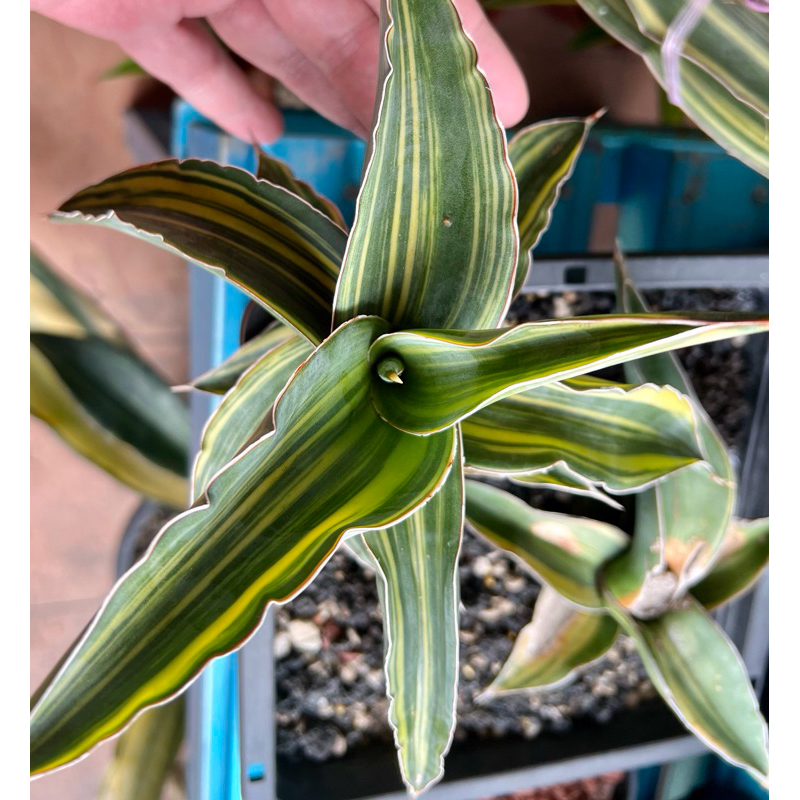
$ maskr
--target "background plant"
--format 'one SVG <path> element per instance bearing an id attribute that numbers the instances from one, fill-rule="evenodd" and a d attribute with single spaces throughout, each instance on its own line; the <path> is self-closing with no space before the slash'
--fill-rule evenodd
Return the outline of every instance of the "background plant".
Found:
<path id="1" fill-rule="evenodd" d="M 615 385 L 579 377 L 590 371 L 699 342 L 764 331 L 767 321 L 744 316 L 628 313 L 500 328 L 511 299 L 524 281 L 526 254 L 546 227 L 550 209 L 594 119 L 551 121 L 524 131 L 507 147 L 474 53 L 449 0 L 392 0 L 383 13 L 385 51 L 379 108 L 354 225 L 349 234 L 330 205 L 265 156 L 259 169 L 268 181 L 205 161 L 168 161 L 130 170 L 79 193 L 63 205 L 58 218 L 117 228 L 170 248 L 223 274 L 289 325 L 268 333 L 230 364 L 197 382 L 219 391 L 253 358 L 209 421 L 192 474 L 193 506 L 164 528 L 148 556 L 117 584 L 82 637 L 42 689 L 32 714 L 32 770 L 37 773 L 68 763 L 126 726 L 142 709 L 164 702 L 184 689 L 210 659 L 239 646 L 257 629 L 269 602 L 285 602 L 303 589 L 343 539 L 377 571 L 384 608 L 387 686 L 401 769 L 409 789 L 419 792 L 440 778 L 453 730 L 457 668 L 457 564 L 466 502 L 469 520 L 489 530 L 474 511 L 494 490 L 463 480 L 466 471 L 492 471 L 587 491 L 655 490 L 683 498 L 680 477 L 695 466 L 727 480 L 701 412 L 680 387 Z M 645 644 L 692 601 L 686 593 L 721 555 L 729 520 L 713 514 L 691 526 L 676 526 L 674 541 L 687 544 L 692 557 L 667 563 L 679 586 L 667 595 L 664 564 L 637 557 L 652 540 L 639 529 L 631 542 L 598 523 L 565 518 L 531 522 L 547 558 L 530 556 L 540 576 L 575 604 L 608 614 Z M 760 775 L 765 769 L 765 736 L 747 679 L 729 644 L 706 627 L 695 636 L 719 652 L 701 686 L 679 694 L 683 649 L 676 652 L 663 681 L 682 716 L 720 753 Z M 509 539 L 530 513 L 523 505 L 507 515 L 491 534 L 513 553 L 531 547 Z M 725 717 L 707 714 L 721 673 L 727 688 Z M 545 417 L 562 423 L 558 437 L 536 440 L 536 425 Z M 508 423 L 519 414 L 527 426 Z"/>

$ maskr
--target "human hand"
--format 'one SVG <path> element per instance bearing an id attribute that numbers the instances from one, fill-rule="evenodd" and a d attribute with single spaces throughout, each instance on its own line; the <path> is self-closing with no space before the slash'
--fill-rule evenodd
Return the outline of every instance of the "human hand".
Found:
<path id="1" fill-rule="evenodd" d="M 31 0 L 31 9 L 71 27 L 116 42 L 150 74 L 172 87 L 180 96 L 231 134 L 248 141 L 273 142 L 283 133 L 283 119 L 279 110 L 259 94 L 202 22 L 202 17 L 231 50 L 284 84 L 304 102 L 334 122 L 365 138 L 371 126 L 378 70 L 380 0 Z M 528 91 L 519 67 L 480 7 L 478 0 L 454 0 L 466 30 L 477 46 L 480 65 L 491 85 L 499 118 L 508 128 L 521 120 L 528 108 Z"/>

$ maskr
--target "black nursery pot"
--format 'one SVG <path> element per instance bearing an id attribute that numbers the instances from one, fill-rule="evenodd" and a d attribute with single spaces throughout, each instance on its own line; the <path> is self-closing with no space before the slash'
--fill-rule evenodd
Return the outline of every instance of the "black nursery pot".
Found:
<path id="1" fill-rule="evenodd" d="M 302 710 L 293 709 L 290 689 L 300 670 L 323 663 L 325 654 L 304 658 L 277 645 L 271 629 L 243 649 L 240 688 L 243 751 L 244 797 L 295 800 L 317 797 L 339 800 L 406 798 L 390 737 L 356 737 L 343 755 L 293 744 L 284 719 L 290 717 L 310 742 L 319 730 L 337 723 L 328 716 L 320 717 L 310 700 Z M 477 726 L 465 725 L 445 760 L 445 778 L 426 794 L 434 800 L 475 800 L 533 787 L 557 784 L 612 771 L 627 771 L 705 752 L 705 746 L 684 729 L 657 695 L 632 706 L 619 701 L 612 714 L 576 717 L 570 726 L 546 726 L 532 739 L 516 733 L 484 737 L 475 733 Z M 768 338 L 760 335 L 741 342 L 719 342 L 681 353 L 701 400 L 731 449 L 740 473 L 739 517 L 767 516 Z M 760 311 L 767 310 L 766 257 L 741 256 L 728 259 L 703 258 L 631 259 L 632 274 L 652 305 L 665 311 L 706 309 Z M 526 283 L 527 304 L 518 301 L 510 313 L 516 323 L 566 312 L 579 315 L 614 311 L 610 259 L 589 258 L 540 262 L 541 272 L 549 277 L 550 288 Z M 721 612 L 717 617 L 741 652 L 759 692 L 766 673 L 766 581 Z M 528 502 L 552 510 L 601 518 L 630 530 L 633 502 L 627 497 L 622 514 L 588 499 L 542 492 L 527 493 Z M 313 587 L 278 612 L 278 636 L 282 636 L 287 619 L 313 619 L 315 602 L 335 597 L 337 587 L 320 572 L 320 598 L 314 595 Z M 267 760 L 275 759 L 276 791 L 246 781 L 248 758 L 263 758 L 267 747 Z M 273 321 L 269 313 L 252 303 L 242 321 L 242 342 L 251 338 Z M 331 679 L 315 694 L 329 705 L 336 705 L 337 679 Z M 352 573 L 343 578 L 352 591 Z M 512 490 L 525 497 L 526 491 L 515 486 Z M 272 657 L 276 648 L 283 654 L 279 660 Z M 332 561 L 326 569 L 342 569 Z M 343 636 L 341 629 L 325 636 Z M 605 377 L 621 378 L 619 371 Z M 615 796 L 625 796 L 621 787 Z"/>

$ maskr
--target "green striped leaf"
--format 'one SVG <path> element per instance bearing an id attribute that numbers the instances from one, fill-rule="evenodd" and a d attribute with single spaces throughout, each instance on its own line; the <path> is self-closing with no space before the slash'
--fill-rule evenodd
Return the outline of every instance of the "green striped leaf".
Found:
<path id="1" fill-rule="evenodd" d="M 208 421 L 203 432 L 200 449 L 194 464 L 193 479 L 193 495 L 195 501 L 203 495 L 214 475 L 227 464 L 247 446 L 273 430 L 273 406 L 281 392 L 297 369 L 312 354 L 313 348 L 305 339 L 295 336 L 268 352 L 247 371 L 225 397 Z"/>
<path id="2" fill-rule="evenodd" d="M 520 248 L 514 287 L 515 296 L 522 289 L 529 271 L 531 262 L 531 252 L 549 226 L 553 210 L 563 185 L 570 177 L 590 130 L 602 112 L 584 119 L 570 118 L 549 120 L 535 124 L 520 131 L 509 141 L 509 155 L 519 187 L 519 202 L 518 221 L 520 240 Z"/>
<path id="3" fill-rule="evenodd" d="M 715 562 L 706 576 L 690 590 L 692 594 L 705 608 L 713 609 L 728 602 L 749 590 L 763 573 L 768 563 L 769 553 L 769 518 L 765 518 L 752 521 L 733 519 L 728 528 L 726 535 Z"/>
<path id="4" fill-rule="evenodd" d="M 755 13 L 736 3 L 711 0 L 703 8 L 699 17 L 682 43 L 681 56 L 697 64 L 718 80 L 737 98 L 768 118 L 769 111 L 769 17 L 765 14 Z M 643 33 L 660 45 L 685 8 L 685 0 L 627 0 L 628 5 Z"/>
<path id="5" fill-rule="evenodd" d="M 463 481 L 459 455 L 442 489 L 423 507 L 403 522 L 389 529 L 353 537 L 348 541 L 357 554 L 373 568 L 378 576 L 384 628 L 387 693 L 390 699 L 389 719 L 394 733 L 403 779 L 411 792 L 419 794 L 442 777 L 444 757 L 450 746 L 455 726 L 459 642 L 458 633 L 458 559 L 463 523 Z"/>
<path id="6" fill-rule="evenodd" d="M 516 227 L 516 188 L 503 130 L 498 123 L 486 79 L 478 69 L 475 47 L 465 35 L 451 0 L 389 0 L 384 43 L 388 69 L 382 90 L 370 157 L 358 201 L 356 216 L 336 290 L 334 320 L 338 324 L 358 313 L 376 314 L 389 321 L 394 328 L 437 327 L 494 328 L 504 316 L 509 303 L 519 243 Z"/>
<path id="7" fill-rule="evenodd" d="M 69 446 L 120 481 L 137 491 L 175 508 L 185 507 L 188 499 L 187 479 L 189 440 L 188 411 L 169 386 L 130 350 L 93 335 L 80 339 L 32 333 L 30 356 L 30 412 L 49 425 Z"/>
<path id="8" fill-rule="evenodd" d="M 584 378 L 541 386 L 498 401 L 476 412 L 461 423 L 464 440 L 466 465 L 480 470 L 503 473 L 532 472 L 562 461 L 573 471 L 613 492 L 632 492 L 702 458 L 698 445 L 695 419 L 690 402 L 672 389 L 648 385 L 637 388 Z"/>
<path id="9" fill-rule="evenodd" d="M 257 148 L 258 161 L 256 175 L 259 180 L 264 180 L 283 188 L 304 200 L 310 205 L 323 214 L 343 230 L 347 229 L 345 221 L 340 211 L 331 201 L 319 194 L 308 184 L 296 178 L 287 164 L 267 154 L 261 149 Z"/>
<path id="10" fill-rule="evenodd" d="M 290 339 L 298 339 L 297 335 L 289 327 L 279 324 L 270 327 L 244 344 L 227 359 L 222 363 L 191 381 L 189 387 L 214 394 L 224 394 L 232 388 L 246 370 L 267 353 Z"/>
<path id="11" fill-rule="evenodd" d="M 590 481 L 572 470 L 564 462 L 559 462 L 538 472 L 512 474 L 505 476 L 513 483 L 534 488 L 551 489 L 589 497 L 619 510 L 623 508 L 617 501 L 610 497 Z"/>
<path id="12" fill-rule="evenodd" d="M 184 730 L 184 720 L 186 713 L 184 698 L 181 696 L 170 702 L 145 712 L 118 738 L 112 763 L 105 774 L 98 800 L 161 800 L 166 783 L 175 766 L 175 760 L 183 740 Z"/>
<path id="13" fill-rule="evenodd" d="M 582 612 L 548 586 L 544 586 L 535 602 L 532 621 L 519 632 L 511 652 L 500 672 L 482 697 L 487 699 L 493 695 L 550 688 L 569 683 L 579 669 L 602 657 L 616 640 L 619 630 L 618 624 L 607 614 Z"/>
<path id="14" fill-rule="evenodd" d="M 736 765 L 744 768 L 759 780 L 764 780 L 768 770 L 767 730 L 745 667 L 738 653 L 723 631 L 695 600 L 686 597 L 679 607 L 649 621 L 638 620 L 626 613 L 612 602 L 610 609 L 625 633 L 633 638 L 648 674 L 654 685 L 684 725 L 720 756 Z"/>
<path id="15" fill-rule="evenodd" d="M 347 233 L 301 199 L 282 188 L 260 180 L 239 169 L 196 160 L 178 161 L 170 160 L 131 169 L 85 189 L 66 201 L 54 218 L 60 221 L 89 223 L 120 230 L 176 252 L 225 277 L 317 345 L 329 334 L 333 295 Z"/>
<path id="16" fill-rule="evenodd" d="M 36 774 L 70 762 L 124 727 L 142 709 L 161 702 L 181 691 L 209 660 L 240 646 L 260 624 L 268 603 L 288 601 L 310 581 L 347 531 L 384 527 L 400 521 L 436 493 L 452 465 L 455 449 L 455 433 L 423 438 L 404 435 L 380 419 L 371 406 L 366 353 L 371 342 L 387 328 L 386 322 L 362 317 L 341 327 L 319 347 L 294 377 L 274 408 L 275 431 L 261 438 L 216 476 L 207 489 L 207 503 L 201 503 L 166 525 L 146 558 L 119 580 L 82 639 L 33 709 L 31 723 L 31 770 Z"/>
<path id="17" fill-rule="evenodd" d="M 538 510 L 500 489 L 470 480 L 466 482 L 466 518 L 470 526 L 496 546 L 508 551 L 534 572 L 537 577 L 572 602 L 586 608 L 600 608 L 605 604 L 597 586 L 598 571 L 603 564 L 624 549 L 628 543 L 628 537 L 615 527 L 598 521 Z"/>
<path id="18" fill-rule="evenodd" d="M 762 174 L 768 175 L 769 140 L 768 121 L 766 116 L 735 96 L 720 79 L 687 57 L 683 55 L 678 61 L 681 99 L 680 107 L 705 133 L 731 154 Z M 598 25 L 623 44 L 640 55 L 658 82 L 666 88 L 665 72 L 661 52 L 661 43 L 653 41 L 640 31 L 636 20 L 625 0 L 577 0 L 581 7 Z"/>
<path id="19" fill-rule="evenodd" d="M 419 331 L 392 333 L 381 337 L 370 349 L 370 362 L 373 366 L 373 397 L 380 416 L 402 430 L 422 435 L 447 428 L 497 399 L 525 390 L 644 356 L 691 345 L 769 330 L 767 318 L 741 314 L 703 314 L 687 316 L 666 314 L 589 316 L 571 320 L 534 322 L 503 330 L 479 331 Z"/>

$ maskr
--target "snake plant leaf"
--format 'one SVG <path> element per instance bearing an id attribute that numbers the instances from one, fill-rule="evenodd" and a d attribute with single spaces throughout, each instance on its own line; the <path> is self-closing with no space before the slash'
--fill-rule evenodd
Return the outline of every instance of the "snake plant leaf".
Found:
<path id="1" fill-rule="evenodd" d="M 336 290 L 334 320 L 337 325 L 357 314 L 378 314 L 395 328 L 442 327 L 488 328 L 496 326 L 504 317 L 509 304 L 519 244 L 516 222 L 517 193 L 503 129 L 498 122 L 486 78 L 478 69 L 475 47 L 464 33 L 452 0 L 388 0 L 384 45 L 389 68 L 382 87 L 371 152 L 357 204 L 356 216 Z"/>
<path id="2" fill-rule="evenodd" d="M 509 143 L 509 155 L 519 187 L 519 200 L 518 223 L 520 239 L 520 247 L 514 287 L 515 296 L 522 289 L 529 271 L 531 262 L 530 252 L 537 244 L 549 225 L 554 207 L 563 185 L 571 175 L 591 128 L 602 112 L 584 119 L 576 118 L 554 119 L 534 124 L 518 132 Z"/>
<path id="3" fill-rule="evenodd" d="M 265 354 L 289 340 L 298 338 L 291 328 L 281 324 L 277 324 L 268 328 L 244 344 L 222 363 L 191 381 L 189 387 L 214 394 L 223 395 L 233 387 L 242 375 L 248 369 Z M 312 351 L 309 344 L 308 352 Z"/>
<path id="4" fill-rule="evenodd" d="M 164 787 L 174 767 L 176 757 L 184 737 L 185 699 L 181 696 L 172 701 L 145 712 L 118 738 L 112 762 L 104 777 L 98 800 L 161 800 Z"/>
<path id="5" fill-rule="evenodd" d="M 494 695 L 551 688 L 569 683 L 579 669 L 602 657 L 614 643 L 619 632 L 619 625 L 606 613 L 592 613 L 577 609 L 550 586 L 543 586 L 536 600 L 532 620 L 519 633 L 509 656 L 494 681 L 482 696 L 485 700 Z"/>
<path id="6" fill-rule="evenodd" d="M 540 471 L 526 473 L 510 474 L 506 476 L 512 483 L 533 488 L 550 489 L 593 498 L 615 509 L 622 510 L 623 506 L 587 479 L 572 470 L 563 462 L 559 462 Z"/>
<path id="7" fill-rule="evenodd" d="M 227 464 L 247 446 L 273 429 L 272 408 L 281 392 L 300 365 L 309 357 L 313 350 L 308 341 L 296 335 L 268 352 L 243 374 L 240 379 L 225 397 L 209 419 L 203 432 L 200 449 L 194 464 L 193 479 L 193 494 L 195 502 L 204 494 L 214 475 Z"/>
<path id="8" fill-rule="evenodd" d="M 682 54 L 677 62 L 681 98 L 680 107 L 706 134 L 731 154 L 762 174 L 768 175 L 769 153 L 768 120 L 765 115 L 734 95 L 720 79 Z M 639 29 L 637 21 L 625 0 L 576 0 L 594 22 L 623 44 L 641 56 L 655 78 L 663 88 L 668 88 L 662 56 L 662 44 L 652 40 Z"/>
<path id="9" fill-rule="evenodd" d="M 357 554 L 373 568 L 378 576 L 386 646 L 385 665 L 390 703 L 389 718 L 394 734 L 403 779 L 411 793 L 419 794 L 441 778 L 444 772 L 443 761 L 451 743 L 455 726 L 459 644 L 458 599 L 458 561 L 463 525 L 463 479 L 459 453 L 441 490 L 422 508 L 393 528 L 352 537 L 347 541 Z"/>
<path id="10" fill-rule="evenodd" d="M 394 525 L 428 500 L 440 488 L 454 460 L 455 433 L 425 438 L 404 435 L 377 417 L 370 400 L 367 355 L 369 344 L 389 327 L 381 319 L 360 317 L 337 329 L 296 373 L 274 407 L 274 431 L 261 438 L 214 477 L 207 490 L 207 500 L 167 524 L 145 558 L 117 582 L 86 633 L 34 707 L 31 722 L 31 771 L 37 774 L 71 762 L 128 724 L 142 709 L 161 703 L 183 690 L 209 660 L 239 647 L 259 626 L 269 602 L 285 602 L 302 590 L 331 555 L 344 533 Z"/>
<path id="11" fill-rule="evenodd" d="M 130 350 L 93 335 L 83 339 L 32 333 L 30 348 L 30 412 L 45 422 L 72 448 L 114 477 L 137 491 L 175 508 L 184 508 L 188 498 L 187 478 L 189 441 L 188 410 L 167 384 Z"/>
<path id="12" fill-rule="evenodd" d="M 32 249 L 30 255 L 30 331 L 36 333 L 83 338 L 92 335 L 103 338 L 123 346 L 129 346 L 128 340 L 109 315 L 89 297 L 70 285 L 46 264 Z"/>
<path id="13" fill-rule="evenodd" d="M 679 607 L 649 621 L 638 620 L 611 601 L 609 607 L 624 632 L 633 638 L 648 674 L 656 688 L 684 725 L 720 756 L 732 763 L 745 769 L 762 782 L 768 773 L 767 730 L 745 667 L 735 648 L 723 631 L 695 599 L 686 596 Z"/>
<path id="14" fill-rule="evenodd" d="M 737 98 L 765 116 L 769 117 L 769 15 L 754 13 L 740 4 L 711 0 L 704 4 L 696 21 L 680 44 L 680 56 L 692 61 L 717 79 Z M 658 44 L 664 43 L 671 29 L 674 34 L 685 12 L 685 0 L 626 0 L 642 32 Z M 667 47 L 662 53 L 662 63 L 669 54 Z"/>
<path id="15" fill-rule="evenodd" d="M 535 509 L 507 492 L 486 484 L 468 480 L 466 484 L 466 518 L 469 525 L 493 544 L 509 552 L 535 573 L 537 577 L 572 602 L 585 608 L 602 608 L 604 602 L 597 585 L 598 572 L 602 565 L 627 547 L 629 538 L 616 527 L 598 521 Z"/>
<path id="16" fill-rule="evenodd" d="M 374 368 L 373 397 L 380 416 L 402 430 L 424 435 L 449 427 L 496 400 L 530 388 L 565 379 L 644 356 L 705 342 L 768 331 L 768 318 L 742 314 L 705 313 L 688 315 L 670 314 L 588 316 L 572 320 L 554 320 L 529 323 L 505 330 L 475 331 L 456 330 L 448 331 L 423 330 L 391 333 L 381 337 L 370 349 L 370 362 Z"/>
<path id="17" fill-rule="evenodd" d="M 283 188 L 255 178 L 239 169 L 196 160 L 179 161 L 169 160 L 130 169 L 83 190 L 65 202 L 53 218 L 60 221 L 88 223 L 123 231 L 178 253 L 223 276 L 318 345 L 330 333 L 330 313 L 335 285 L 346 241 L 346 232 L 303 200 Z"/>
<path id="18" fill-rule="evenodd" d="M 257 148 L 257 156 L 258 160 L 256 175 L 259 180 L 264 180 L 281 187 L 304 200 L 342 229 L 346 231 L 347 227 L 340 210 L 329 200 L 315 191 L 309 184 L 296 178 L 287 164 Z"/>
<path id="19" fill-rule="evenodd" d="M 672 389 L 650 385 L 634 387 L 586 378 L 543 385 L 498 401 L 476 412 L 461 423 L 464 440 L 466 465 L 480 470 L 501 473 L 532 472 L 562 461 L 573 471 L 610 491 L 621 493 L 635 491 L 703 457 L 698 445 L 695 417 L 690 401 Z"/>
<path id="20" fill-rule="evenodd" d="M 691 589 L 691 593 L 706 609 L 714 609 L 747 592 L 759 578 L 767 566 L 769 555 L 769 518 L 753 520 L 732 520 L 715 562 L 706 576 Z"/>

